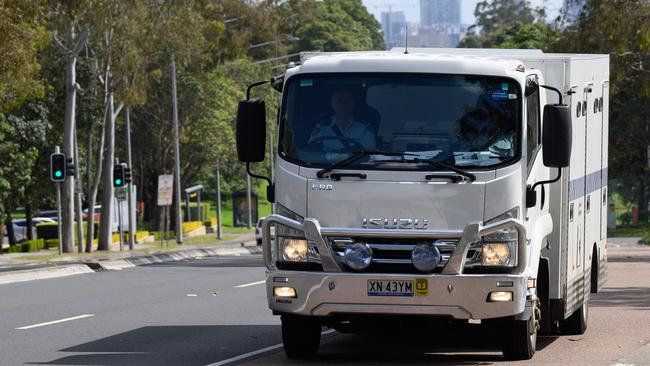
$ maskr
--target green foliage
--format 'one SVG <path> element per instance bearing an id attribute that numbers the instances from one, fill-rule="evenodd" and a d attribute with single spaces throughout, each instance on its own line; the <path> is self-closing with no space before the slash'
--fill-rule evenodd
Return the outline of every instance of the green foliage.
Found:
<path id="1" fill-rule="evenodd" d="M 476 23 L 469 28 L 468 35 L 460 42 L 460 47 L 473 48 L 544 48 L 553 32 L 552 28 L 544 22 L 545 9 L 532 9 L 527 1 L 507 0 L 495 0 L 493 1 L 480 1 L 475 8 Z"/>
<path id="2" fill-rule="evenodd" d="M 32 240 L 25 241 L 20 244 L 14 245 L 6 248 L 4 252 L 6 253 L 35 252 L 45 248 L 45 240 L 41 239 L 34 239 Z"/>
<path id="3" fill-rule="evenodd" d="M 16 106 L 29 97 L 42 96 L 44 89 L 42 81 L 39 76 L 40 65 L 38 61 L 38 53 L 49 39 L 50 34 L 46 28 L 44 20 L 45 6 L 42 2 L 0 0 L 0 56 L 0 106 L 0 113 L 5 112 L 11 108 Z"/>
<path id="4" fill-rule="evenodd" d="M 317 50 L 322 51 L 346 51 L 384 49 L 385 47 L 380 31 L 380 25 L 362 4 L 361 0 L 327 0 L 323 1 L 307 0 L 292 0 L 283 4 L 283 12 L 290 15 L 288 32 L 300 38 L 298 45 L 300 50 L 309 51 Z"/>

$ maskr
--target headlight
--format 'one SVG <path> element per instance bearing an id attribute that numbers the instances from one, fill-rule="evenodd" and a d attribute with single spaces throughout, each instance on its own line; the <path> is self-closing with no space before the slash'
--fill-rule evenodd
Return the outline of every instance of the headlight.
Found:
<path id="1" fill-rule="evenodd" d="M 282 251 L 284 260 L 292 262 L 301 262 L 307 260 L 308 251 L 309 247 L 307 241 L 303 239 L 285 239 L 283 242 L 283 249 Z"/>
<path id="2" fill-rule="evenodd" d="M 506 266 L 510 259 L 510 250 L 508 245 L 503 243 L 484 243 L 482 247 L 482 265 L 487 266 Z"/>
<path id="3" fill-rule="evenodd" d="M 517 259 L 518 237 L 518 233 L 516 229 L 512 228 L 508 228 L 483 236 L 481 240 L 482 247 L 481 252 L 481 265 L 495 267 L 512 267 L 516 266 Z M 513 208 L 513 209 L 490 220 L 485 222 L 488 224 L 512 218 L 518 218 L 519 214 L 519 208 Z"/>

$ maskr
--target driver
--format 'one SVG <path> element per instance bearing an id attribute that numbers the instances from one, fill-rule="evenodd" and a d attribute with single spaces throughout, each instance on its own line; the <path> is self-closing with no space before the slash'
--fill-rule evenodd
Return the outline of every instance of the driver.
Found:
<path id="1" fill-rule="evenodd" d="M 498 102 L 487 96 L 481 96 L 477 103 L 476 109 L 463 117 L 460 122 L 460 133 L 461 143 L 466 151 L 486 150 L 498 156 L 506 156 L 511 155 L 514 151 L 514 130 L 508 126 L 505 112 Z"/>
<path id="2" fill-rule="evenodd" d="M 361 122 L 354 119 L 353 114 L 355 102 L 353 93 L 347 89 L 337 89 L 331 95 L 330 105 L 334 115 L 316 124 L 309 138 L 308 143 L 317 142 L 321 143 L 324 150 L 330 150 L 344 149 L 347 145 L 343 140 L 350 140 L 359 144 L 365 149 L 375 149 L 376 145 L 375 136 L 367 126 Z"/>

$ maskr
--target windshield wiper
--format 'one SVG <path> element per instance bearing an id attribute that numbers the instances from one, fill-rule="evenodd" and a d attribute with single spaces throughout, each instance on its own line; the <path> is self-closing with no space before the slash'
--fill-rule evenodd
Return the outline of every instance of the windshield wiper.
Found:
<path id="1" fill-rule="evenodd" d="M 453 172 L 459 175 L 467 178 L 472 182 L 476 180 L 476 176 L 475 175 L 464 170 L 447 163 L 433 159 L 433 158 L 428 159 L 416 158 L 411 159 L 399 160 L 392 160 L 382 161 L 382 163 L 423 163 L 427 164 L 437 170 L 448 170 Z M 445 178 L 449 178 L 449 176 L 443 175 L 427 175 L 425 179 L 437 178 L 435 177 Z M 458 182 L 455 180 L 451 180 L 455 183 Z M 411 155 L 416 155 L 414 154 L 408 154 Z"/>
<path id="2" fill-rule="evenodd" d="M 416 162 L 425 163 L 438 170 L 449 170 L 459 175 L 463 176 L 467 178 L 472 182 L 476 180 L 476 176 L 475 175 L 464 170 L 451 165 L 441 161 L 437 161 L 433 159 L 422 159 L 416 158 L 412 161 Z"/>
<path id="3" fill-rule="evenodd" d="M 362 150 L 360 151 L 354 152 L 348 157 L 339 161 L 335 162 L 329 166 L 318 171 L 316 176 L 319 178 L 323 178 L 325 174 L 329 173 L 333 170 L 346 166 L 354 162 L 359 160 L 364 157 L 373 155 L 396 156 L 417 156 L 413 154 L 401 152 L 396 152 L 376 150 Z"/>

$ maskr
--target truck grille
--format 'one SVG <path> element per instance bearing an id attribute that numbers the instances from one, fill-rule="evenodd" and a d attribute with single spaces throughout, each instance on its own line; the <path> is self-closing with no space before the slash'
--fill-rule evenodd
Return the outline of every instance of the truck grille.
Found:
<path id="1" fill-rule="evenodd" d="M 419 239 L 404 239 L 400 240 L 390 239 L 364 238 L 356 238 L 353 240 L 349 238 L 330 238 L 330 244 L 335 258 L 342 268 L 347 269 L 346 265 L 343 262 L 344 253 L 347 246 L 355 242 L 364 242 L 373 250 L 373 257 L 372 264 L 363 272 L 370 273 L 420 273 L 413 265 L 411 261 L 411 252 L 417 245 L 426 242 Z M 441 253 L 441 261 L 433 273 L 440 273 L 446 264 L 458 243 L 459 239 L 439 239 L 437 240 L 431 240 Z M 480 258 L 480 247 L 471 246 L 467 255 L 467 264 Z"/>

